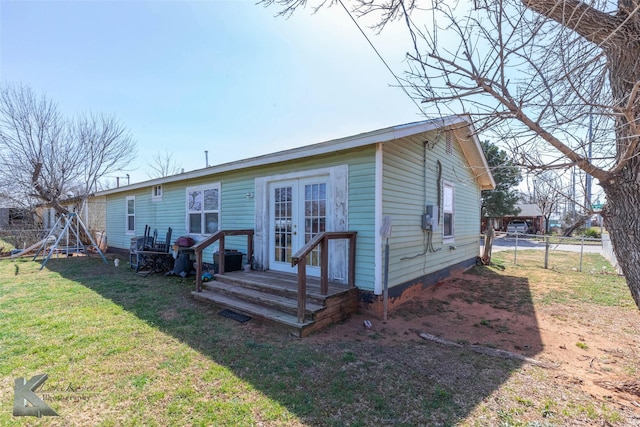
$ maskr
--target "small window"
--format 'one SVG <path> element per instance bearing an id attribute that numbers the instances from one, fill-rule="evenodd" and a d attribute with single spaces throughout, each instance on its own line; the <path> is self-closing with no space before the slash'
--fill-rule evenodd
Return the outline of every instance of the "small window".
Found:
<path id="1" fill-rule="evenodd" d="M 126 234 L 135 235 L 135 196 L 128 196 L 126 199 Z"/>
<path id="2" fill-rule="evenodd" d="M 187 188 L 187 220 L 186 229 L 189 234 L 214 234 L 219 228 L 219 220 L 220 190 L 218 185 L 212 185 L 210 186 L 204 186 Z"/>
<path id="3" fill-rule="evenodd" d="M 156 185 L 152 187 L 152 200 L 157 201 L 162 199 L 163 191 L 163 186 L 161 185 Z"/>
<path id="4" fill-rule="evenodd" d="M 443 189 L 443 235 L 445 239 L 454 237 L 454 187 L 448 184 L 444 184 Z"/>

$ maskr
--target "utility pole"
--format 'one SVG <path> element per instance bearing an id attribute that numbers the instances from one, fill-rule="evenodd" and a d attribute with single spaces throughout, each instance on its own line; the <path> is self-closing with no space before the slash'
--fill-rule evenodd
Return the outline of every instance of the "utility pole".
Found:
<path id="1" fill-rule="evenodd" d="M 585 178 L 586 190 L 586 198 L 585 202 L 586 208 L 589 212 L 592 208 L 591 201 L 591 191 L 592 179 L 591 175 L 585 172 L 586 176 Z M 592 119 L 592 111 L 590 111 L 589 121 L 588 138 L 588 161 L 591 162 L 592 160 L 592 144 L 593 140 Z M 591 226 L 591 214 L 586 221 L 585 225 L 588 230 Z"/>

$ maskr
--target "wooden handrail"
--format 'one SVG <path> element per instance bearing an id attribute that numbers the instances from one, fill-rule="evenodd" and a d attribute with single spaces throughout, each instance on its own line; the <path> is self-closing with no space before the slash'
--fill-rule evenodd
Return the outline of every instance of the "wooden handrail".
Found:
<path id="1" fill-rule="evenodd" d="M 329 240 L 336 239 L 349 239 L 348 270 L 348 284 L 350 288 L 355 287 L 355 249 L 357 232 L 348 231 L 342 232 L 323 232 L 315 236 L 298 251 L 292 256 L 291 265 L 293 267 L 298 266 L 298 301 L 297 314 L 299 323 L 303 323 L 305 318 L 306 304 L 306 258 L 316 246 L 320 245 L 320 262 L 321 272 L 320 289 L 322 295 L 328 295 L 328 256 Z"/>
<path id="2" fill-rule="evenodd" d="M 253 239 L 254 229 L 242 229 L 240 230 L 219 230 L 207 238 L 191 247 L 195 251 L 196 259 L 196 292 L 202 292 L 202 263 L 203 251 L 209 246 L 219 240 L 220 241 L 219 248 L 218 274 L 224 274 L 225 244 L 225 237 L 228 236 L 247 235 L 247 261 L 251 260 L 253 256 Z"/>

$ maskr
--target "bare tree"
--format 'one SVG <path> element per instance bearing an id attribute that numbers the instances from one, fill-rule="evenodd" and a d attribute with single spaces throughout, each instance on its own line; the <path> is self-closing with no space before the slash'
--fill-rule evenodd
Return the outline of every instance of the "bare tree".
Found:
<path id="1" fill-rule="evenodd" d="M 97 189 L 99 180 L 109 173 L 127 166 L 135 157 L 135 144 L 128 130 L 112 116 L 89 114 L 81 115 L 74 120 L 69 120 L 61 115 L 55 103 L 43 95 L 39 96 L 26 85 L 5 85 L 0 88 L 0 162 L 3 166 L 0 170 L 0 182 L 4 183 L 0 191 L 12 200 L 17 206 L 29 206 L 35 202 L 48 204 L 62 214 L 67 211 L 59 202 L 70 196 L 86 197 Z"/>
<path id="2" fill-rule="evenodd" d="M 80 169 L 82 173 L 79 181 L 81 194 L 89 194 L 102 188 L 99 181 L 108 174 L 125 168 L 136 156 L 136 147 L 129 131 L 112 115 L 96 114 L 90 113 L 80 115 L 73 124 L 73 135 L 80 151 L 81 163 Z"/>
<path id="3" fill-rule="evenodd" d="M 147 164 L 150 170 L 147 174 L 149 178 L 156 178 L 165 177 L 179 173 L 181 169 L 181 164 L 177 163 L 173 158 L 173 152 L 170 154 L 166 149 L 163 153 L 155 153 Z"/>
<path id="4" fill-rule="evenodd" d="M 536 175 L 532 180 L 533 184 L 529 194 L 530 201 L 538 207 L 545 221 L 545 229 L 543 230 L 545 234 L 549 234 L 549 223 L 551 215 L 556 211 L 561 203 L 571 196 L 567 183 L 554 171 L 546 170 Z"/>
<path id="5" fill-rule="evenodd" d="M 422 101 L 428 110 L 473 114 L 478 131 L 509 143 L 508 149 L 522 166 L 540 169 L 579 167 L 602 187 L 607 199 L 602 215 L 635 303 L 640 308 L 640 123 L 640 3 L 636 0 L 476 0 L 472 2 L 433 0 L 351 0 L 351 12 L 360 17 L 374 18 L 379 31 L 395 20 L 405 25 L 413 41 L 407 53 L 409 67 L 404 81 L 415 97 Z M 263 0 L 265 4 L 279 4 L 281 14 L 287 15 L 309 3 L 316 7 L 341 2 L 328 0 Z"/>

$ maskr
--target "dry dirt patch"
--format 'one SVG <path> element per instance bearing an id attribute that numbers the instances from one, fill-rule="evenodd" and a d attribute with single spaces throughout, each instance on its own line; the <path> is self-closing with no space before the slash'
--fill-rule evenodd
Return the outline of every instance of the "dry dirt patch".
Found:
<path id="1" fill-rule="evenodd" d="M 392 312 L 386 322 L 359 313 L 348 321 L 307 339 L 316 341 L 355 340 L 370 336 L 389 346 L 398 341 L 420 341 L 419 333 L 426 333 L 464 345 L 475 345 L 504 350 L 558 366 L 547 377 L 553 382 L 544 386 L 551 391 L 556 386 L 559 391 L 569 384 L 578 387 L 597 401 L 607 401 L 632 414 L 640 421 L 640 315 L 637 310 L 584 303 L 534 303 L 537 295 L 558 284 L 530 285 L 525 279 L 509 276 L 504 280 L 465 273 L 461 273 L 422 291 L 413 299 Z M 365 320 L 371 321 L 372 328 L 365 328 Z"/>

